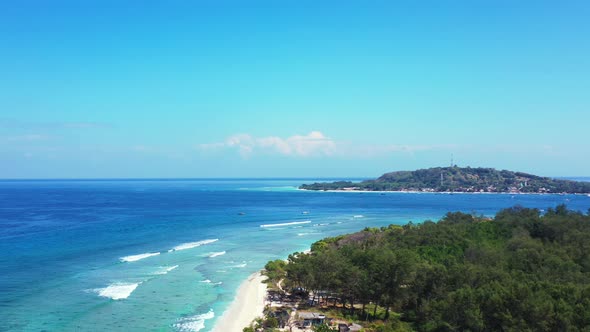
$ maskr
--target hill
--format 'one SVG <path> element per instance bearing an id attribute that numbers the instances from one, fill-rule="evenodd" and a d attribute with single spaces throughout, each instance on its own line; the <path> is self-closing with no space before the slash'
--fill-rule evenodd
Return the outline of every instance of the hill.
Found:
<path id="1" fill-rule="evenodd" d="M 410 171 L 399 171 L 387 173 L 374 180 L 368 180 L 356 183 L 344 181 L 325 183 L 302 184 L 299 189 L 314 190 L 370 191 L 411 191 L 434 192 L 484 192 L 507 193 L 590 193 L 590 182 L 585 182 L 555 179 L 519 172 L 489 168 L 483 168 L 455 167 L 440 167 Z"/>

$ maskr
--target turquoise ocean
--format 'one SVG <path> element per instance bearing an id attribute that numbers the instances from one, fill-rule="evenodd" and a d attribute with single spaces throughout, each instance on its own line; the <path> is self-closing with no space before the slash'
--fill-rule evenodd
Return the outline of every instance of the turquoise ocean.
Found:
<path id="1" fill-rule="evenodd" d="M 209 331 L 233 299 L 239 286 L 250 274 L 261 269 L 268 260 L 286 258 L 289 253 L 306 250 L 314 242 L 324 237 L 358 231 L 364 228 L 440 219 L 447 211 L 460 211 L 492 216 L 501 209 L 519 205 L 545 210 L 562 204 L 585 213 L 590 209 L 590 198 L 586 195 L 437 194 L 399 193 L 341 193 L 300 191 L 296 186 L 319 179 L 241 179 L 179 180 L 46 180 L 0 181 L 0 331 Z"/>

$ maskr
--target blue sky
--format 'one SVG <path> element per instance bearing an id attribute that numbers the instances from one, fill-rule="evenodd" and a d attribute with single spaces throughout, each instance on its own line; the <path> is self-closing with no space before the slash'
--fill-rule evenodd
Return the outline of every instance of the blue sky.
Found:
<path id="1" fill-rule="evenodd" d="M 449 165 L 451 153 L 459 166 L 478 166 L 525 171 L 551 176 L 590 175 L 590 19 L 590 4 L 586 1 L 249 1 L 22 1 L 0 2 L 0 178 L 161 177 L 272 177 L 377 176 L 386 171 Z"/>

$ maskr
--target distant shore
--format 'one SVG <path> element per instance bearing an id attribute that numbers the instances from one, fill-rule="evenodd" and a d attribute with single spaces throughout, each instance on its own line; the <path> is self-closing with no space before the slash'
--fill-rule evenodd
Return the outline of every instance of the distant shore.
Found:
<path id="1" fill-rule="evenodd" d="M 249 278 L 241 284 L 233 301 L 230 306 L 217 321 L 211 332 L 242 332 L 243 328 L 249 326 L 254 319 L 263 315 L 265 303 L 267 285 L 263 282 L 266 278 L 259 271 L 249 276 Z"/>
<path id="2" fill-rule="evenodd" d="M 297 189 L 302 191 L 317 192 L 345 193 L 381 193 L 422 194 L 475 194 L 479 195 L 482 194 L 486 194 L 517 195 L 575 195 L 590 196 L 590 194 L 582 193 L 549 193 L 527 192 L 478 192 L 456 191 L 412 191 L 408 190 L 388 191 L 364 190 L 347 190 L 341 189 L 319 190 L 307 189 L 299 188 Z"/>
<path id="3" fill-rule="evenodd" d="M 433 167 L 426 169 L 420 169 L 412 171 L 396 171 L 386 173 L 375 179 L 356 182 L 345 180 L 330 182 L 316 182 L 302 185 L 298 188 L 321 191 L 326 190 L 335 190 L 339 192 L 356 191 L 379 191 L 383 190 L 405 192 L 462 193 L 469 193 L 542 194 L 548 193 L 555 194 L 590 194 L 590 183 L 585 181 L 576 181 L 538 176 L 522 172 L 479 167 L 474 168 L 468 167 L 459 167 L 453 164 L 449 167 Z"/>

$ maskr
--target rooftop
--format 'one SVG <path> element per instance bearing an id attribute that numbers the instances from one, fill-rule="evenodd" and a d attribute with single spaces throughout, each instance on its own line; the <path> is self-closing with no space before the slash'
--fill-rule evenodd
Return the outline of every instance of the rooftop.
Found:
<path id="1" fill-rule="evenodd" d="M 313 312 L 299 312 L 299 317 L 302 319 L 324 319 L 325 317 L 325 315 L 321 313 Z"/>

